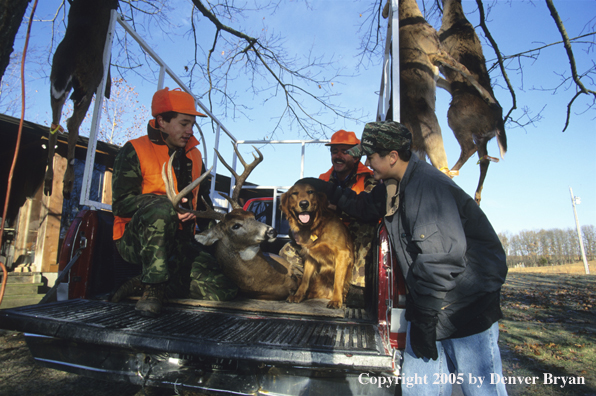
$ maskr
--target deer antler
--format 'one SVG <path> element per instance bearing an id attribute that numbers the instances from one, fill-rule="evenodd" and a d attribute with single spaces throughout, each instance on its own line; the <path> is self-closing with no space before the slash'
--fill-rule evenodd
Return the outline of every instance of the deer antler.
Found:
<path id="1" fill-rule="evenodd" d="M 220 193 L 220 195 L 224 196 L 230 203 L 234 209 L 238 208 L 242 208 L 238 201 L 242 186 L 252 171 L 259 163 L 263 161 L 263 156 L 261 152 L 254 146 L 252 146 L 258 154 L 258 158 L 253 152 L 254 161 L 248 165 L 238 151 L 237 145 L 234 145 L 234 150 L 240 161 L 245 168 L 243 172 L 240 176 L 236 173 L 234 169 L 228 165 L 217 150 L 215 151 L 219 159 L 226 168 L 232 173 L 236 180 L 233 192 L 231 198 L 224 194 Z"/>
<path id="2" fill-rule="evenodd" d="M 162 178 L 165 184 L 167 198 L 172 202 L 175 209 L 178 213 L 191 213 L 200 218 L 205 218 L 219 220 L 223 220 L 224 214 L 214 211 L 203 197 L 201 197 L 207 209 L 206 211 L 196 211 L 183 208 L 179 206 L 181 199 L 199 185 L 211 172 L 212 168 L 208 170 L 177 194 L 175 193 L 174 180 L 172 172 L 172 164 L 175 153 L 173 153 L 170 158 L 167 164 L 167 168 L 165 162 L 162 167 Z"/>

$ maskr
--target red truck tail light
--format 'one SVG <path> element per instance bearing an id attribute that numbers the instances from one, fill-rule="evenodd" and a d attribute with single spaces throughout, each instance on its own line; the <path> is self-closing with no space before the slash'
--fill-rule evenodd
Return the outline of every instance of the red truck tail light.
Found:
<path id="1" fill-rule="evenodd" d="M 89 298 L 88 291 L 88 285 L 90 274 L 92 269 L 91 265 L 93 256 L 93 241 L 95 237 L 98 224 L 97 216 L 95 212 L 90 210 L 81 210 L 71 224 L 62 245 L 59 260 L 59 271 L 63 271 L 66 266 L 79 248 L 83 247 L 81 255 L 71 268 L 70 272 L 65 281 L 60 286 L 58 290 L 58 300 L 74 299 L 81 298 Z M 82 237 L 84 237 L 88 243 L 86 247 L 81 246 Z"/>
<path id="2" fill-rule="evenodd" d="M 406 343 L 406 325 L 405 314 L 406 292 L 405 281 L 392 248 L 386 227 L 383 223 L 379 229 L 378 240 L 378 267 L 379 271 L 378 292 L 378 315 L 380 324 L 384 324 L 387 328 L 387 332 L 391 346 L 397 349 L 405 349 Z"/>

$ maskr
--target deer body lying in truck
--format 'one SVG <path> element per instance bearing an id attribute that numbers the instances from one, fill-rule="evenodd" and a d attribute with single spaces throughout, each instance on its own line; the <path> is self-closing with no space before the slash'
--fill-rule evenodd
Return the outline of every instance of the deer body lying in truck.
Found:
<path id="1" fill-rule="evenodd" d="M 276 236 L 275 230 L 270 226 L 256 220 L 253 213 L 236 208 L 229 213 L 214 227 L 197 235 L 196 240 L 205 246 L 215 244 L 215 255 L 225 275 L 234 281 L 239 288 L 242 295 L 250 298 L 270 300 L 284 300 L 295 292 L 297 288 L 297 278 L 293 275 L 291 265 L 279 256 L 271 255 L 263 253 L 260 248 L 260 242 L 272 242 Z"/>
<path id="2" fill-rule="evenodd" d="M 461 153 L 457 163 L 453 166 L 452 171 L 459 170 L 474 153 L 478 152 L 480 168 L 480 177 L 477 189 L 475 193 L 475 200 L 479 205 L 481 198 L 481 193 L 490 161 L 499 161 L 488 156 L 487 145 L 488 141 L 496 136 L 502 159 L 507 149 L 507 143 L 502 113 L 502 109 L 499 105 L 489 106 L 471 84 L 458 73 L 446 68 L 443 73 L 450 84 L 452 99 L 448 112 L 448 123 L 459 143 L 461 148 Z M 443 0 L 444 7 L 442 25 L 439 34 L 441 43 L 447 52 L 456 60 L 465 66 L 477 79 L 480 85 L 494 96 L 484 58 L 480 41 L 472 25 L 465 17 L 462 7 L 461 0 Z"/>
<path id="3" fill-rule="evenodd" d="M 224 274 L 234 282 L 245 297 L 268 300 L 284 300 L 295 292 L 298 286 L 296 276 L 290 263 L 279 256 L 264 254 L 259 247 L 262 242 L 272 242 L 276 237 L 276 231 L 270 226 L 256 220 L 253 213 L 243 210 L 238 201 L 239 196 L 242 185 L 250 173 L 263 159 L 262 154 L 255 148 L 259 154 L 251 164 L 246 164 L 235 147 L 238 157 L 245 168 L 244 172 L 240 176 L 217 154 L 219 158 L 235 177 L 236 184 L 231 198 L 226 196 L 227 200 L 232 204 L 233 210 L 225 215 L 211 210 L 202 212 L 192 211 L 197 217 L 210 218 L 220 220 L 215 226 L 195 236 L 196 240 L 200 243 L 207 246 L 215 244 L 215 256 Z M 166 168 L 165 163 L 162 173 L 168 195 L 177 211 L 186 212 L 190 211 L 179 207 L 180 200 L 200 183 L 211 171 L 206 172 L 178 194 L 174 191 L 171 174 L 173 155 Z"/>
<path id="4" fill-rule="evenodd" d="M 63 188 L 63 194 L 65 198 L 69 198 L 74 182 L 74 161 L 76 142 L 79 135 L 79 128 L 85 117 L 88 110 L 94 94 L 102 80 L 104 74 L 103 61 L 103 53 L 112 9 L 116 9 L 118 5 L 118 0 L 73 0 L 68 15 L 68 25 L 63 39 L 54 53 L 50 77 L 51 91 L 52 122 L 49 135 L 48 152 L 48 163 L 44 181 L 44 192 L 47 196 L 52 194 L 53 174 L 53 162 L 57 137 L 57 133 L 62 131 L 60 124 L 62 109 L 71 90 L 74 90 L 70 97 L 73 101 L 73 114 L 67 121 L 68 139 L 67 167 L 64 175 Z M 105 96 L 110 97 L 109 75 L 106 87 Z"/>

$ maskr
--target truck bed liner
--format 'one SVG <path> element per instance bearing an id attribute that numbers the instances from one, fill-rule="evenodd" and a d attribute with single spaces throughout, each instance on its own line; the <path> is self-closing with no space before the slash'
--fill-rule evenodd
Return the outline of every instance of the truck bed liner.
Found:
<path id="1" fill-rule="evenodd" d="M 134 312 L 134 304 L 120 303 L 116 304 L 104 301 L 80 299 L 11 309 L 0 311 L 1 328 L 54 337 L 70 341 L 90 343 L 112 347 L 208 357 L 223 357 L 269 364 L 289 366 L 329 366 L 365 370 L 383 371 L 392 369 L 391 355 L 384 348 L 376 324 L 352 316 L 358 316 L 348 312 L 347 318 L 319 318 L 315 316 L 288 315 L 284 317 L 262 313 L 217 310 L 207 307 L 178 308 L 167 305 L 159 318 L 143 318 Z"/>

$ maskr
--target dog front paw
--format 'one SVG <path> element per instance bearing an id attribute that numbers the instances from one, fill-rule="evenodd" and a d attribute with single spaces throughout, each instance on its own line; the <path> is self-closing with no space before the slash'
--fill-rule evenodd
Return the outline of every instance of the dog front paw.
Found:
<path id="1" fill-rule="evenodd" d="M 327 305 L 327 308 L 334 309 L 338 309 L 342 307 L 342 301 L 331 300 Z"/>

